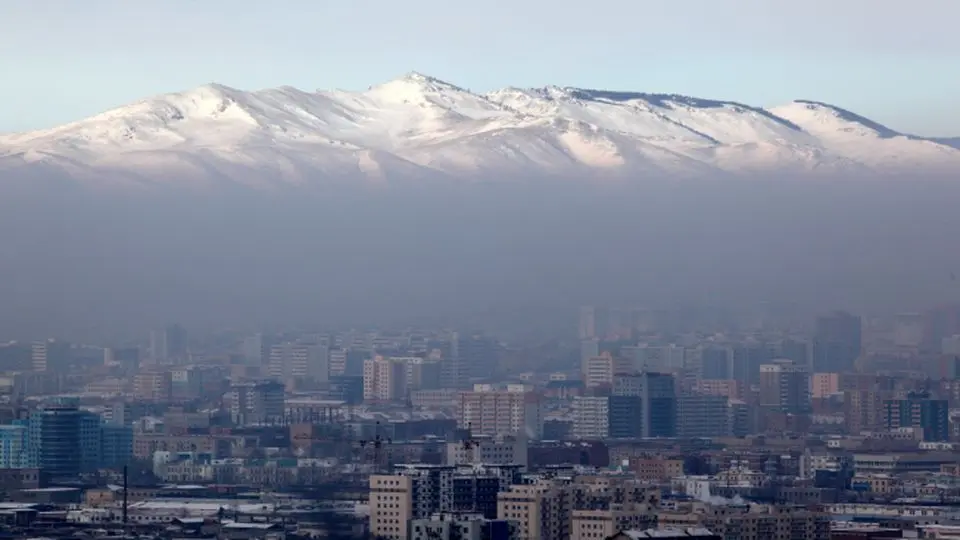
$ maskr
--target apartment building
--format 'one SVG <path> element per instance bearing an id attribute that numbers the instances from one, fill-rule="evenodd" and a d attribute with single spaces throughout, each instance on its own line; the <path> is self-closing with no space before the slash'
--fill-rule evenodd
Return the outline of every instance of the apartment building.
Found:
<path id="1" fill-rule="evenodd" d="M 574 498 L 574 490 L 571 486 L 548 483 L 511 486 L 509 490 L 498 494 L 497 513 L 499 518 L 517 523 L 517 539 L 522 540 L 569 540 L 571 533 L 571 521 Z"/>
<path id="2" fill-rule="evenodd" d="M 329 380 L 329 349 L 322 345 L 310 343 L 283 343 L 271 347 L 267 369 L 270 377 L 289 384 L 297 379 L 308 379 L 325 382 Z"/>
<path id="3" fill-rule="evenodd" d="M 656 522 L 655 512 L 659 502 L 659 490 L 649 485 L 638 482 L 632 476 L 606 475 L 578 476 L 569 481 L 543 479 L 533 484 L 515 485 L 498 495 L 498 518 L 517 522 L 517 537 L 522 540 L 540 540 L 597 539 L 606 538 L 620 530 L 651 525 Z"/>
<path id="4" fill-rule="evenodd" d="M 477 514 L 445 514 L 440 513 L 432 515 L 430 519 L 415 520 L 411 521 L 410 530 L 410 540 L 513 540 L 515 536 L 515 525 L 511 522 L 505 520 L 489 519 Z"/>
<path id="5" fill-rule="evenodd" d="M 680 504 L 675 510 L 659 511 L 659 527 L 679 528 L 700 527 L 708 529 L 723 538 L 736 538 L 740 540 L 828 540 L 830 536 L 830 519 L 827 514 L 810 510 L 800 506 L 783 505 L 727 504 L 716 505 L 700 502 Z"/>
<path id="6" fill-rule="evenodd" d="M 408 392 L 408 377 L 405 359 L 377 356 L 364 361 L 363 370 L 363 397 L 365 402 L 386 402 L 406 399 Z"/>
<path id="7" fill-rule="evenodd" d="M 511 385 L 505 390 L 490 388 L 483 385 L 477 385 L 474 391 L 460 393 L 457 402 L 458 425 L 462 428 L 470 428 L 473 433 L 492 436 L 521 434 L 531 439 L 540 439 L 543 422 L 540 396 L 523 385 Z"/>
<path id="8" fill-rule="evenodd" d="M 677 436 L 683 438 L 700 438 L 723 437 L 730 435 L 730 419 L 728 401 L 727 397 L 710 395 L 688 395 L 677 398 Z"/>
<path id="9" fill-rule="evenodd" d="M 571 533 L 570 540 L 600 540 L 614 536 L 617 532 L 633 529 L 643 530 L 656 527 L 657 522 L 656 509 L 647 504 L 641 503 L 631 503 L 619 504 L 613 503 L 607 509 L 595 510 L 573 510 L 571 516 Z"/>
<path id="10" fill-rule="evenodd" d="M 369 480 L 370 490 L 369 497 L 370 519 L 370 532 L 372 536 L 386 540 L 407 540 L 409 536 L 408 525 L 413 516 L 413 478 L 395 475 L 372 475 Z"/>
<path id="11" fill-rule="evenodd" d="M 573 399 L 572 405 L 573 419 L 573 436 L 578 439 L 599 440 L 609 437 L 609 418 L 610 412 L 608 396 L 578 396 Z"/>
<path id="12" fill-rule="evenodd" d="M 136 374 L 133 381 L 133 390 L 138 399 L 143 401 L 164 402 L 170 401 L 172 397 L 172 373 L 168 370 L 161 368 L 156 368 Z"/>
<path id="13" fill-rule="evenodd" d="M 409 540 L 411 536 L 410 520 L 428 520 L 436 513 L 478 514 L 487 519 L 496 519 L 498 511 L 497 494 L 519 480 L 519 466 L 452 466 L 415 464 L 417 465 L 396 465 L 392 475 L 374 475 L 370 477 L 369 486 L 370 526 L 372 535 L 394 540 Z"/>

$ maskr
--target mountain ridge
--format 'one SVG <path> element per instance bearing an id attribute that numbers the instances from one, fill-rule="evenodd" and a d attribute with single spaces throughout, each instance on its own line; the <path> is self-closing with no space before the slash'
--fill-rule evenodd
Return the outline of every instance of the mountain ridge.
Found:
<path id="1" fill-rule="evenodd" d="M 960 149 L 954 139 L 925 138 L 904 134 L 843 108 L 812 100 L 799 100 L 767 109 L 736 102 L 677 95 L 553 86 L 530 88 L 509 87 L 480 94 L 431 76 L 412 72 L 363 91 L 328 90 L 306 91 L 287 86 L 249 92 L 213 82 L 189 90 L 149 97 L 90 117 L 45 130 L 0 136 L 0 180 L 40 166 L 83 182 L 166 183 L 173 177 L 199 185 L 214 178 L 262 188 L 280 184 L 302 185 L 338 181 L 432 178 L 444 179 L 552 175 L 629 178 L 639 177 L 785 173 L 807 175 L 857 173 L 887 175 L 907 172 L 954 173 L 960 170 Z"/>

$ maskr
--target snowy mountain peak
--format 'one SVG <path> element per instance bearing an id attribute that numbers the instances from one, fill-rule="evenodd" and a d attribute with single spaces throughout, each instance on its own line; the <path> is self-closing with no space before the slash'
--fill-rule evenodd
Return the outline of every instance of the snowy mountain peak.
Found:
<path id="1" fill-rule="evenodd" d="M 412 71 L 407 73 L 399 79 L 424 84 L 440 85 L 453 88 L 456 88 L 456 86 L 440 79 L 416 71 Z"/>
<path id="2" fill-rule="evenodd" d="M 883 138 L 891 138 L 903 135 L 881 124 L 842 108 L 822 102 L 809 100 L 796 100 L 789 104 L 771 109 L 772 113 L 781 117 L 795 119 L 797 124 L 816 131 L 840 131 L 852 134 L 871 135 Z"/>
<path id="3" fill-rule="evenodd" d="M 99 182 L 109 177 L 217 178 L 257 185 L 276 182 L 303 183 L 326 179 L 370 179 L 560 175 L 633 177 L 675 175 L 849 172 L 879 174 L 926 170 L 955 173 L 960 171 L 960 153 L 955 140 L 934 140 L 907 136 L 844 109 L 816 101 L 796 101 L 768 110 L 740 103 L 679 95 L 549 86 L 538 88 L 508 87 L 481 95 L 423 73 L 412 72 L 364 91 L 302 91 L 288 86 L 249 92 L 213 82 L 187 91 L 156 96 L 52 129 L 0 137 L 0 171 L 25 171 L 40 161 L 49 169 Z"/>
<path id="4" fill-rule="evenodd" d="M 401 100 L 422 99 L 425 95 L 449 93 L 458 94 L 466 94 L 471 93 L 451 83 L 416 72 L 411 72 L 401 77 L 372 87 L 367 92 L 384 97 L 390 97 Z"/>

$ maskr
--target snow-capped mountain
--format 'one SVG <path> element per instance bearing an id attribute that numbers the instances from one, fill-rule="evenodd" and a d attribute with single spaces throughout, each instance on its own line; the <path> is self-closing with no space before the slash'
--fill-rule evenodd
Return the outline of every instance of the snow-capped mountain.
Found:
<path id="1" fill-rule="evenodd" d="M 769 109 L 683 96 L 551 87 L 535 89 L 507 88 L 482 95 L 424 75 L 413 73 L 361 92 L 335 91 L 307 92 L 288 87 L 248 92 L 216 84 L 151 98 L 53 129 L 0 136 L 0 179 L 57 173 L 101 183 L 188 182 L 192 185 L 225 181 L 257 186 L 349 180 L 480 178 L 557 174 L 584 177 L 634 177 L 774 172 L 894 174 L 920 170 L 935 173 L 960 173 L 960 152 L 955 141 L 927 139 L 905 135 L 838 107 L 812 101 L 798 101 Z"/>

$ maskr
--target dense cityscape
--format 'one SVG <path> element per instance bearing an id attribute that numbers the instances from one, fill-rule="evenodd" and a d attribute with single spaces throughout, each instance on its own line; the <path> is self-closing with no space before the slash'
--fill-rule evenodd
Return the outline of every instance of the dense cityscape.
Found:
<path id="1" fill-rule="evenodd" d="M 836 310 L 805 322 L 782 305 L 742 318 L 710 311 L 582 307 L 578 327 L 552 342 L 513 344 L 484 333 L 419 329 L 197 334 L 173 323 L 136 343 L 89 345 L 56 340 L 5 343 L 0 349 L 4 401 L 0 431 L 0 513 L 8 537 L 271 538 L 367 538 L 401 540 L 572 540 L 650 538 L 787 539 L 957 538 L 960 532 L 960 455 L 953 446 L 960 438 L 960 305 L 947 305 L 875 320 Z"/>

